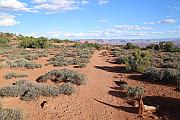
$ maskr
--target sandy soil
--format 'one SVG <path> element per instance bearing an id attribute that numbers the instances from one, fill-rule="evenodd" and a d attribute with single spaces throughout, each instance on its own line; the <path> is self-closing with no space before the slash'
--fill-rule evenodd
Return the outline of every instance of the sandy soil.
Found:
<path id="1" fill-rule="evenodd" d="M 173 87 L 162 85 L 148 83 L 140 80 L 138 74 L 131 74 L 126 72 L 124 66 L 106 62 L 107 58 L 100 56 L 101 51 L 97 51 L 93 56 L 90 63 L 88 64 L 86 68 L 74 68 L 71 66 L 67 68 L 84 73 L 88 78 L 87 85 L 77 86 L 77 92 L 72 95 L 68 96 L 61 95 L 58 97 L 53 98 L 47 97 L 42 97 L 37 100 L 31 101 L 30 102 L 22 101 L 17 98 L 3 98 L 2 103 L 5 108 L 21 108 L 25 111 L 27 120 L 135 120 L 139 120 L 143 119 L 148 120 L 161 119 L 159 116 L 159 118 L 154 115 L 145 116 L 144 118 L 140 117 L 136 114 L 136 110 L 137 109 L 126 103 L 125 94 L 121 91 L 118 88 L 114 81 L 119 81 L 120 79 L 126 81 L 129 85 L 134 86 L 141 86 L 145 88 L 145 93 L 147 97 L 143 100 L 148 103 L 148 100 L 153 103 L 154 102 L 161 102 L 157 104 L 165 105 L 169 104 L 172 106 L 168 110 L 159 114 L 162 116 L 166 115 L 169 119 L 176 120 L 180 119 L 180 108 L 176 106 L 180 105 L 180 96 L 179 92 L 175 91 Z M 39 69 L 30 70 L 24 69 L 12 69 L 6 68 L 0 70 L 0 86 L 4 86 L 13 83 L 18 79 L 6 80 L 2 77 L 10 71 L 15 71 L 18 73 L 25 73 L 30 76 L 26 79 L 35 81 L 36 78 L 45 73 L 51 70 L 56 69 L 62 69 L 65 67 L 54 67 L 50 65 L 48 66 L 44 66 Z M 48 58 L 40 58 L 37 63 L 46 64 Z M 45 99 L 48 103 L 46 107 L 42 109 L 40 105 Z M 171 113 L 174 108 L 176 112 Z M 155 96 L 159 96 L 157 100 Z"/>

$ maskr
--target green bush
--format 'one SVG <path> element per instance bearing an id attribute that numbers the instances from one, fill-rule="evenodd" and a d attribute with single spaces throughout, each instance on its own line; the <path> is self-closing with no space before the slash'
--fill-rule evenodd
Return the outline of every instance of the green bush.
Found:
<path id="1" fill-rule="evenodd" d="M 144 93 L 144 89 L 140 87 L 129 87 L 127 93 L 127 97 L 133 99 L 139 99 L 143 97 Z"/>
<path id="2" fill-rule="evenodd" d="M 51 86 L 29 82 L 25 80 L 20 80 L 11 85 L 12 86 L 7 86 L 0 88 L 0 96 L 3 97 L 20 97 L 21 100 L 28 101 L 36 99 L 40 97 L 40 96 L 53 97 L 57 96 L 61 94 L 69 95 L 73 93 L 75 90 L 72 85 L 73 84 L 67 83 L 61 85 Z"/>
<path id="3" fill-rule="evenodd" d="M 15 97 L 19 96 L 19 87 L 17 86 L 12 85 L 10 86 L 6 86 L 1 88 L 0 91 L 0 96 L 4 97 L 5 96 Z"/>
<path id="4" fill-rule="evenodd" d="M 44 75 L 43 75 L 36 79 L 38 80 L 35 81 L 40 82 L 47 82 L 48 78 L 49 79 L 53 81 L 58 83 L 63 82 L 70 82 L 74 84 L 79 85 L 84 84 L 86 79 L 84 75 L 75 71 L 74 71 L 67 69 L 64 69 L 60 70 L 54 70 L 50 71 Z"/>
<path id="5" fill-rule="evenodd" d="M 127 90 L 129 87 L 127 83 L 122 83 L 124 84 L 120 84 L 119 87 L 121 90 Z"/>
<path id="6" fill-rule="evenodd" d="M 17 67 L 31 69 L 37 68 L 41 68 L 43 66 L 40 64 L 38 64 L 27 60 L 21 59 L 20 60 L 12 61 L 7 62 L 10 67 L 13 68 L 17 68 Z"/>
<path id="7" fill-rule="evenodd" d="M 4 109 L 0 110 L 0 120 L 24 120 L 24 115 L 21 109 Z"/>
<path id="8" fill-rule="evenodd" d="M 86 64 L 84 63 L 79 63 L 78 66 L 80 68 L 85 68 L 86 66 Z"/>
<path id="9" fill-rule="evenodd" d="M 58 86 L 59 93 L 67 95 L 73 94 L 71 93 L 75 92 L 75 90 L 72 85 L 73 84 L 66 83 L 65 84 Z"/>
<path id="10" fill-rule="evenodd" d="M 150 57 L 149 53 L 141 51 L 140 49 L 137 49 L 134 53 L 127 58 L 125 60 L 126 66 L 128 70 L 130 70 L 138 72 L 144 72 L 150 65 Z"/>
<path id="11" fill-rule="evenodd" d="M 40 89 L 44 90 L 42 92 L 42 96 L 53 97 L 58 96 L 60 93 L 61 95 L 61 93 L 58 88 L 57 86 L 41 86 L 42 88 Z M 62 92 L 62 94 L 63 94 L 63 93 Z"/>
<path id="12" fill-rule="evenodd" d="M 149 79 L 150 81 L 162 83 L 178 84 L 179 86 L 180 82 L 180 74 L 179 70 L 170 68 L 163 68 L 159 70 L 156 68 L 149 68 L 146 72 L 145 70 L 145 74 L 144 72 L 143 75 L 144 77 Z"/>
<path id="13" fill-rule="evenodd" d="M 73 46 L 76 48 L 84 49 L 85 48 L 94 48 L 98 50 L 101 49 L 101 45 L 96 43 L 77 43 Z"/>
<path id="14" fill-rule="evenodd" d="M 159 44 L 151 44 L 146 47 L 146 49 L 160 50 L 167 52 L 173 52 L 177 51 L 178 53 L 179 49 L 179 48 L 175 46 L 173 42 L 169 41 L 166 42 L 162 41 L 164 42 L 159 42 Z"/>
<path id="15" fill-rule="evenodd" d="M 6 78 L 4 79 L 8 79 L 17 78 L 28 77 L 28 75 L 26 74 L 17 74 L 13 72 L 11 72 L 4 76 Z"/>
<path id="16" fill-rule="evenodd" d="M 28 54 L 30 55 L 26 55 L 24 58 L 27 60 L 37 60 L 39 58 L 38 54 Z"/>
<path id="17" fill-rule="evenodd" d="M 115 63 L 120 64 L 125 64 L 125 61 L 126 57 L 119 57 L 115 59 Z"/>
<path id="18" fill-rule="evenodd" d="M 123 48 L 126 49 L 134 49 L 139 47 L 131 43 L 127 43 L 125 47 Z"/>
<path id="19" fill-rule="evenodd" d="M 21 40 L 19 44 L 20 47 L 27 48 L 48 48 L 50 45 L 49 40 L 47 38 L 41 37 L 39 38 L 29 37 L 25 36 L 27 37 L 20 37 L 20 41 Z"/>
<path id="20" fill-rule="evenodd" d="M 6 47 L 7 45 L 10 41 L 8 38 L 0 37 L 0 47 Z"/>

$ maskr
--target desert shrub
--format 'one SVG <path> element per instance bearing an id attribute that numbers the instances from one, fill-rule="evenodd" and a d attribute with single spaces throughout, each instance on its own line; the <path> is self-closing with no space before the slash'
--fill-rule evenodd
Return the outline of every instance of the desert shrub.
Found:
<path id="1" fill-rule="evenodd" d="M 29 82 L 25 80 L 20 80 L 11 85 L 12 86 L 7 86 L 0 88 L 0 96 L 3 97 L 20 97 L 21 100 L 28 101 L 36 99 L 40 97 L 40 96 L 53 97 L 57 96 L 61 94 L 69 95 L 73 93 L 74 91 L 74 89 L 72 85 L 73 84 L 67 83 L 60 85 L 54 86 L 50 86 L 42 84 L 40 84 Z"/>
<path id="2" fill-rule="evenodd" d="M 42 91 L 42 94 L 41 92 L 42 96 L 52 97 L 57 96 L 60 94 L 62 93 L 60 92 L 59 91 L 59 90 L 57 86 L 41 86 L 42 88 L 41 87 Z"/>
<path id="3" fill-rule="evenodd" d="M 151 67 L 147 69 L 143 74 L 145 77 L 152 81 L 158 81 L 162 79 L 163 77 L 163 76 L 159 71 L 159 70 L 154 67 Z"/>
<path id="4" fill-rule="evenodd" d="M 8 60 L 12 60 L 21 59 L 22 57 L 20 54 L 16 53 L 14 54 L 8 54 L 7 57 Z"/>
<path id="5" fill-rule="evenodd" d="M 115 59 L 115 63 L 120 64 L 125 64 L 125 61 L 126 57 L 120 57 L 122 56 L 118 57 Z"/>
<path id="6" fill-rule="evenodd" d="M 21 109 L 4 109 L 0 110 L 0 120 L 24 120 L 24 115 Z"/>
<path id="7" fill-rule="evenodd" d="M 134 53 L 125 59 L 126 66 L 128 70 L 130 70 L 138 72 L 144 72 L 150 65 L 150 57 L 149 53 L 141 51 L 140 49 L 137 49 Z"/>
<path id="8" fill-rule="evenodd" d="M 36 79 L 38 80 L 35 81 L 40 82 L 45 82 L 49 79 L 50 79 L 55 82 L 59 83 L 62 82 L 70 82 L 74 84 L 79 85 L 84 84 L 86 79 L 84 75 L 80 73 L 67 69 L 63 69 L 61 70 L 54 70 L 50 71 L 44 75 L 43 75 Z"/>
<path id="9" fill-rule="evenodd" d="M 25 94 L 21 96 L 21 100 L 28 101 L 36 99 L 36 98 L 40 97 L 41 93 L 39 88 L 35 86 L 28 88 L 28 90 L 24 93 Z"/>
<path id="10" fill-rule="evenodd" d="M 12 61 L 7 62 L 10 67 L 13 68 L 17 68 L 17 67 L 31 69 L 37 68 L 41 68 L 43 66 L 40 64 L 38 64 L 27 60 L 21 59 L 20 60 Z"/>
<path id="11" fill-rule="evenodd" d="M 28 75 L 26 74 L 17 74 L 13 72 L 11 72 L 4 76 L 5 79 L 9 79 L 16 78 L 28 77 Z"/>
<path id="12" fill-rule="evenodd" d="M 96 43 L 76 43 L 73 47 L 82 49 L 87 48 L 94 48 L 98 50 L 101 48 L 101 45 Z"/>
<path id="13" fill-rule="evenodd" d="M 124 84 L 120 84 L 119 87 L 121 90 L 127 90 L 129 87 L 127 83 L 122 83 Z"/>
<path id="14" fill-rule="evenodd" d="M 6 86 L 1 88 L 0 91 L 0 96 L 4 97 L 5 96 L 15 97 L 19 96 L 19 87 L 17 86 L 12 85 L 10 86 Z"/>
<path id="15" fill-rule="evenodd" d="M 48 39 L 43 37 L 38 38 L 30 37 L 29 37 L 25 36 L 27 37 L 22 37 L 20 38 L 21 42 L 19 44 L 20 47 L 27 48 L 48 48 L 50 45 Z"/>
<path id="16" fill-rule="evenodd" d="M 66 83 L 65 84 L 58 86 L 59 93 L 67 95 L 73 94 L 71 93 L 75 92 L 75 90 L 73 86 L 71 85 L 73 84 Z"/>
<path id="17" fill-rule="evenodd" d="M 35 52 L 37 53 L 39 57 L 48 57 L 48 52 L 46 51 L 39 51 Z"/>
<path id="18" fill-rule="evenodd" d="M 180 52 L 180 47 L 175 46 L 171 51 L 174 52 Z"/>
<path id="19" fill-rule="evenodd" d="M 163 77 L 162 81 L 163 80 L 166 84 L 167 81 L 167 83 L 171 83 L 180 84 L 180 74 L 179 70 L 173 69 L 169 69 L 171 68 L 167 69 L 162 69 Z"/>
<path id="20" fill-rule="evenodd" d="M 133 99 L 138 99 L 143 97 L 144 93 L 144 89 L 140 87 L 129 87 L 127 93 L 127 97 Z"/>
<path id="21" fill-rule="evenodd" d="M 21 86 L 26 84 L 27 86 L 27 83 L 30 83 L 26 80 L 19 80 L 17 81 L 12 85 Z"/>
<path id="22" fill-rule="evenodd" d="M 160 63 L 161 67 L 162 68 L 174 68 L 175 66 L 174 62 L 162 62 Z"/>
<path id="23" fill-rule="evenodd" d="M 145 74 L 144 72 L 143 75 L 144 77 L 149 79 L 150 81 L 164 83 L 176 84 L 180 84 L 180 74 L 179 70 L 170 68 L 163 68 L 159 70 L 156 68 L 149 68 L 146 72 L 145 70 Z"/>
<path id="24" fill-rule="evenodd" d="M 55 38 L 53 38 L 49 40 L 52 41 L 54 43 L 72 43 L 75 42 L 67 39 L 65 39 L 63 40 Z"/>
<path id="25" fill-rule="evenodd" d="M 6 59 L 1 59 L 0 57 L 0 62 L 6 61 L 4 60 Z"/>
<path id="26" fill-rule="evenodd" d="M 127 43 L 125 47 L 123 48 L 126 49 L 134 49 L 139 47 L 131 43 Z"/>
<path id="27" fill-rule="evenodd" d="M 85 64 L 90 62 L 89 58 L 90 59 L 91 58 L 94 51 L 89 49 L 90 48 L 78 49 L 80 48 L 73 49 L 75 48 L 67 48 L 62 50 L 61 51 L 61 52 L 57 54 L 53 57 L 49 59 L 49 63 L 53 65 L 54 66 L 58 66 L 62 67 L 63 66 L 74 65 L 78 65 L 82 63 L 82 64 L 84 63 Z"/>
<path id="28" fill-rule="evenodd" d="M 7 67 L 5 66 L 7 65 L 2 62 L 0 62 L 0 69 L 5 68 L 3 67 Z"/>
<path id="29" fill-rule="evenodd" d="M 79 63 L 78 66 L 79 68 L 83 68 L 87 66 L 86 65 L 85 63 Z"/>
<path id="30" fill-rule="evenodd" d="M 39 54 L 28 54 L 30 55 L 26 55 L 24 58 L 27 60 L 37 60 L 39 56 L 37 55 Z"/>
<path id="31" fill-rule="evenodd" d="M 57 55 L 49 59 L 49 63 L 55 66 L 61 66 L 59 67 L 66 66 L 67 66 L 67 63 L 68 59 L 63 56 Z"/>
<path id="32" fill-rule="evenodd" d="M 0 47 L 6 47 L 10 41 L 10 39 L 4 37 L 0 37 Z"/>

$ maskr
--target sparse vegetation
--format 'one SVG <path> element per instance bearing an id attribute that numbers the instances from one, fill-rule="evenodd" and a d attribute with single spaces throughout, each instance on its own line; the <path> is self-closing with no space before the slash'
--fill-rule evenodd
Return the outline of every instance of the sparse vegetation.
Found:
<path id="1" fill-rule="evenodd" d="M 156 68 L 152 67 L 148 69 L 143 75 L 151 81 L 153 82 L 166 83 L 166 84 L 168 83 L 172 84 L 176 84 L 180 85 L 180 74 L 179 70 L 175 69 L 167 68 L 163 68 L 159 70 Z"/>
<path id="2" fill-rule="evenodd" d="M 9 73 L 3 77 L 6 79 L 19 78 L 28 77 L 28 75 L 26 74 L 19 74 L 12 72 Z"/>
<path id="3" fill-rule="evenodd" d="M 137 49 L 134 53 L 127 58 L 125 60 L 126 65 L 128 70 L 130 70 L 138 72 L 144 72 L 150 65 L 150 57 L 149 53 L 141 51 L 140 49 Z"/>
<path id="4" fill-rule="evenodd" d="M 139 99 L 143 97 L 144 93 L 144 89 L 140 87 L 129 87 L 127 93 L 127 97 L 133 99 Z"/>
<path id="5" fill-rule="evenodd" d="M 82 49 L 87 48 L 85 49 L 90 48 L 94 48 L 98 50 L 101 49 L 101 45 L 100 45 L 96 43 L 77 43 L 73 46 L 76 48 Z"/>
<path id="6" fill-rule="evenodd" d="M 47 82 L 47 80 L 52 80 L 52 81 L 57 83 L 64 82 L 70 82 L 74 84 L 79 85 L 84 84 L 86 80 L 86 77 L 82 74 L 68 69 L 65 69 L 61 70 L 54 70 L 50 71 L 44 75 L 43 75 L 38 78 L 37 77 L 37 82 Z"/>
<path id="7" fill-rule="evenodd" d="M 55 66 L 60 66 L 60 67 L 64 66 L 73 65 L 79 65 L 81 68 L 81 66 L 85 67 L 87 65 L 84 65 L 90 62 L 89 59 L 91 58 L 93 51 L 92 51 L 88 49 L 84 49 L 80 50 L 78 49 L 72 52 L 73 51 L 63 51 L 57 54 L 53 57 L 49 59 L 49 63 Z"/>
<path id="8" fill-rule="evenodd" d="M 37 63 L 22 59 L 14 61 L 9 61 L 7 62 L 10 67 L 13 68 L 19 68 L 17 67 L 23 68 L 32 69 L 36 68 L 40 68 L 43 66 L 41 64 L 37 64 Z"/>
<path id="9" fill-rule="evenodd" d="M 0 120 L 24 120 L 24 114 L 22 110 L 20 109 L 1 109 L 0 112 Z"/>
<path id="10" fill-rule="evenodd" d="M 19 47 L 28 48 L 48 48 L 50 45 L 49 40 L 47 38 L 41 37 L 40 38 L 28 37 L 27 36 L 25 37 L 22 36 L 18 38 L 21 40 L 19 44 Z"/>
<path id="11" fill-rule="evenodd" d="M 29 82 L 25 80 L 20 80 L 18 81 L 12 85 L 11 86 L 7 86 L 0 88 L 0 96 L 3 97 L 20 97 L 21 100 L 23 100 L 27 101 L 36 99 L 40 97 L 41 96 L 54 97 L 59 95 L 60 94 L 70 95 L 71 94 L 75 91 L 73 87 L 70 83 L 66 83 L 62 85 L 50 86 L 42 84 L 40 84 Z"/>
<path id="12" fill-rule="evenodd" d="M 175 46 L 173 42 L 169 41 L 165 42 L 159 42 L 159 44 L 151 44 L 146 47 L 146 49 L 159 50 L 166 52 L 178 52 L 179 50 L 179 48 Z"/>
<path id="13" fill-rule="evenodd" d="M 0 47 L 6 47 L 10 41 L 10 39 L 4 37 L 0 37 Z"/>
<path id="14" fill-rule="evenodd" d="M 125 47 L 123 48 L 126 49 L 135 49 L 139 47 L 131 43 L 127 43 Z"/>

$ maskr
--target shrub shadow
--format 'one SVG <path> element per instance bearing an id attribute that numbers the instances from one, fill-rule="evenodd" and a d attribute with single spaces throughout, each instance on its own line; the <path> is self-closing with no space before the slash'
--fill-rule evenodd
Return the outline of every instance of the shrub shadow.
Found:
<path id="1" fill-rule="evenodd" d="M 127 84 L 127 82 L 123 81 L 114 81 L 114 83 L 118 86 L 122 85 L 123 84 Z"/>
<path id="2" fill-rule="evenodd" d="M 157 115 L 162 117 L 167 118 L 170 120 L 180 120 L 180 99 L 168 97 L 156 96 L 147 96 L 143 98 L 144 104 L 152 106 L 159 106 L 159 108 L 157 112 Z"/>
<path id="3" fill-rule="evenodd" d="M 108 66 L 95 66 L 96 69 L 100 69 L 108 72 L 119 73 L 129 73 L 126 69 L 126 67 L 124 66 L 116 66 L 112 67 Z"/>
<path id="4" fill-rule="evenodd" d="M 139 81 L 145 82 L 153 84 L 163 85 L 167 86 L 172 87 L 175 85 L 164 82 L 158 82 L 150 80 L 149 79 L 144 77 L 143 75 L 139 74 L 135 75 L 130 75 L 126 78 L 134 80 Z"/>
<path id="5" fill-rule="evenodd" d="M 136 107 L 131 107 L 119 106 L 113 105 L 99 100 L 95 99 L 94 100 L 100 103 L 114 108 L 118 110 L 120 110 L 131 113 L 137 114 L 138 110 L 138 108 Z"/>
<path id="6" fill-rule="evenodd" d="M 114 90 L 110 91 L 109 90 L 108 94 L 114 96 L 115 97 L 122 98 L 122 99 L 126 98 L 126 93 L 121 91 L 112 91 Z"/>

